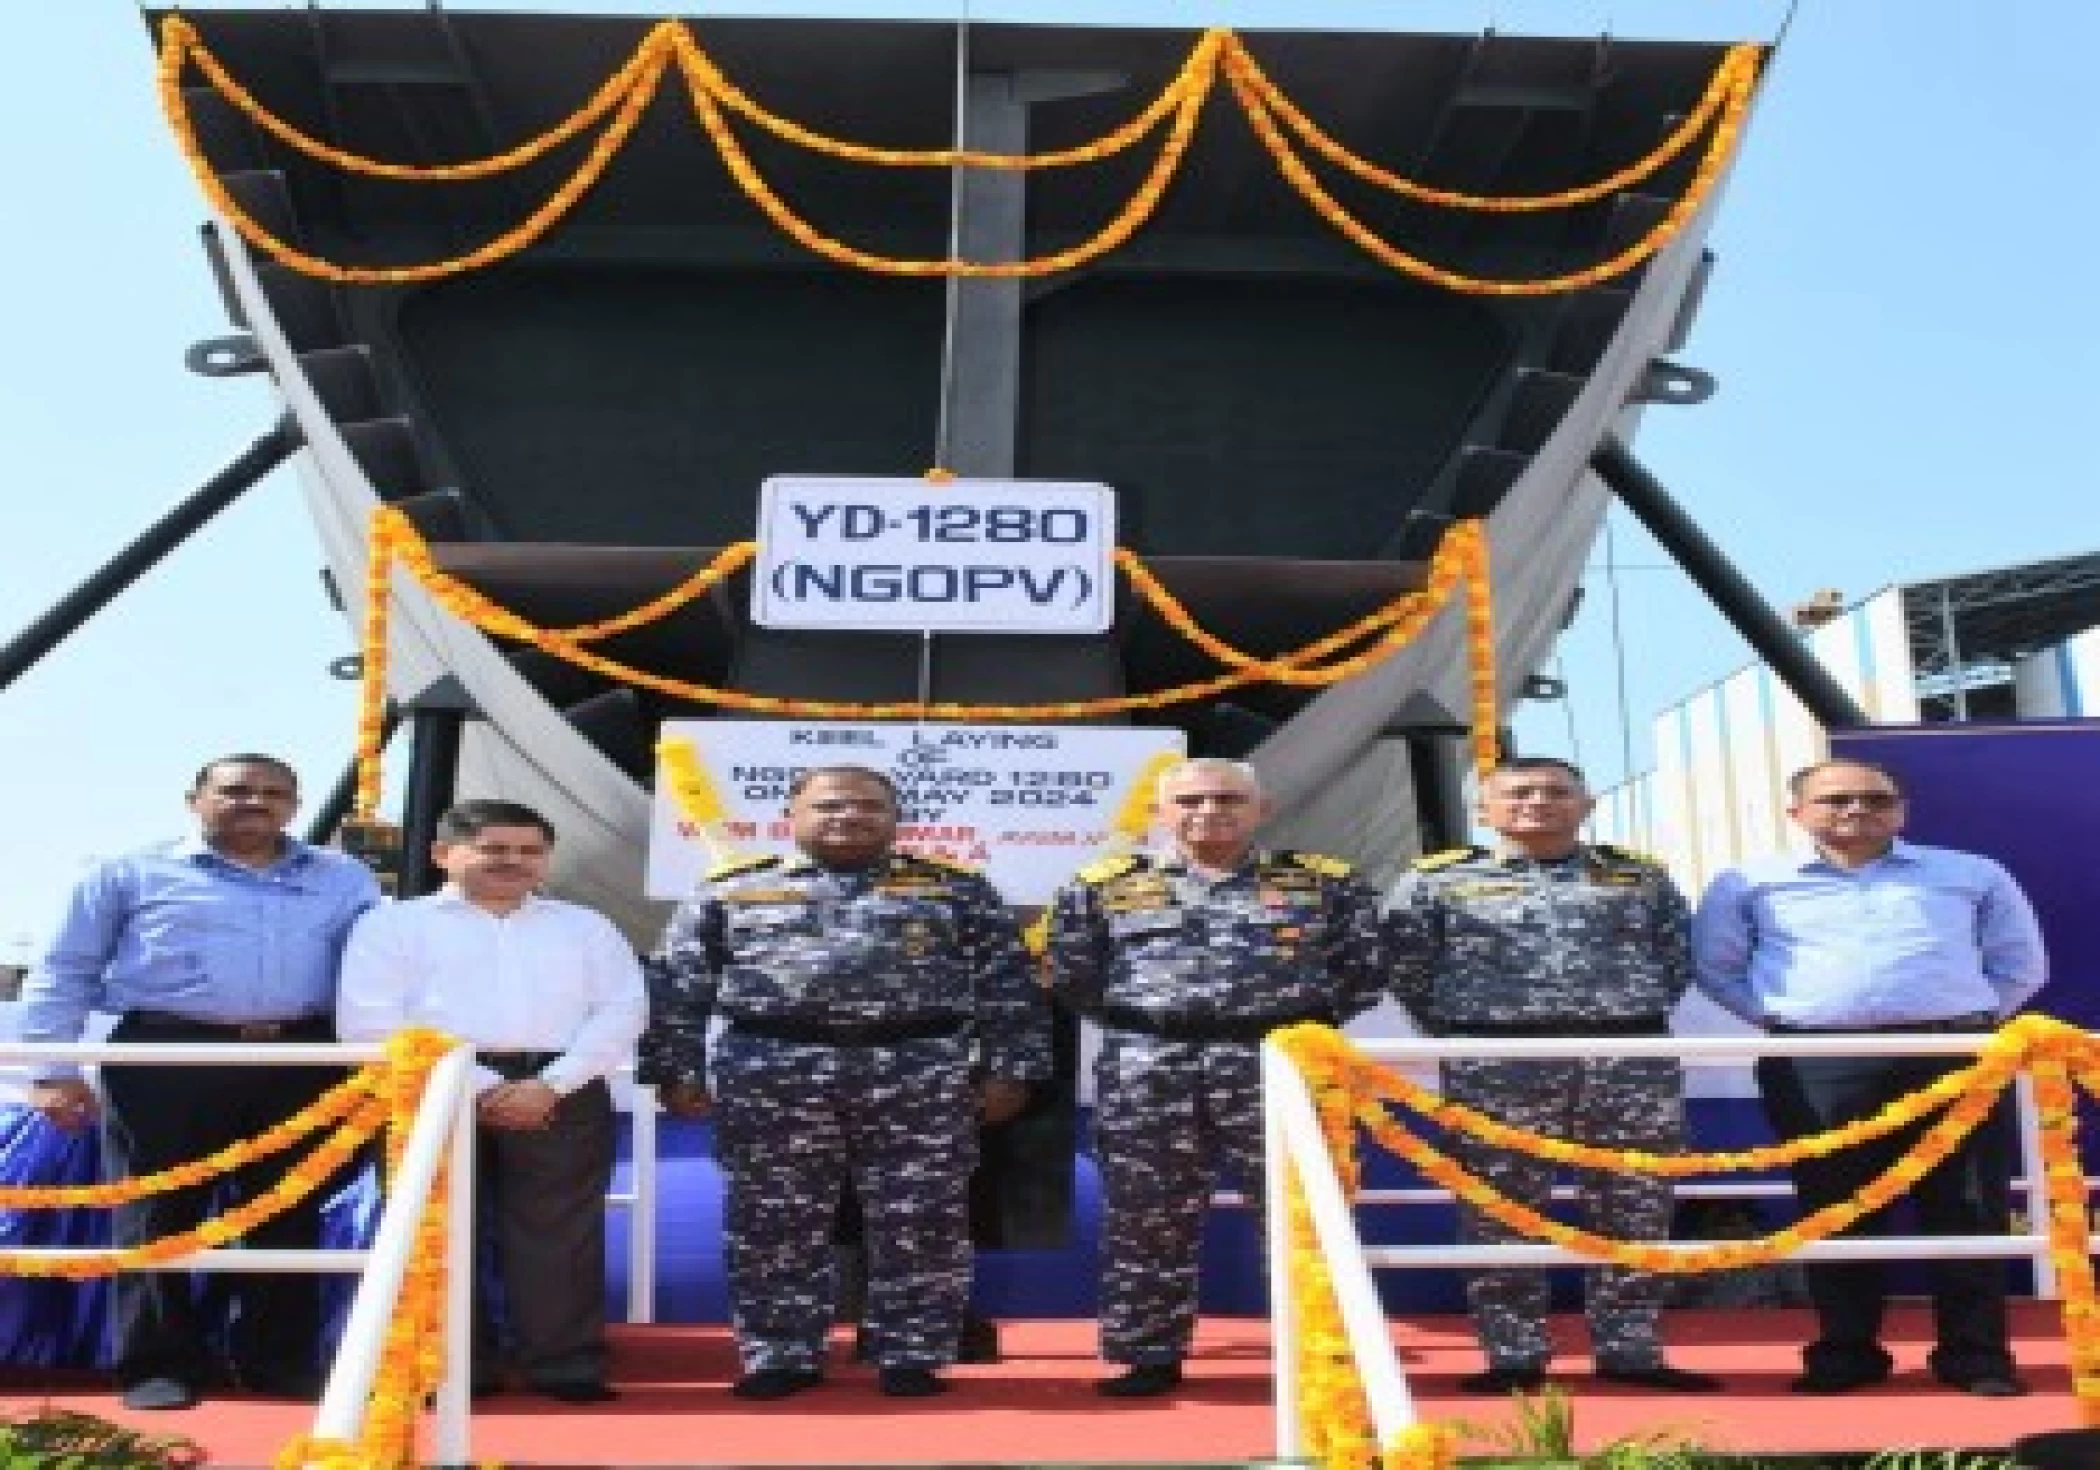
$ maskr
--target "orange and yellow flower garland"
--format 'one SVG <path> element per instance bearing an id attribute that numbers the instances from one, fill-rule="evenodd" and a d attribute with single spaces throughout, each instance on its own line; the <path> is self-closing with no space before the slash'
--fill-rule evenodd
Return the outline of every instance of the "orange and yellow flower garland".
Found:
<path id="1" fill-rule="evenodd" d="M 386 1122 L 385 1104 L 368 1096 L 362 1099 L 305 1158 L 291 1165 L 276 1185 L 190 1230 L 128 1247 L 51 1257 L 13 1251 L 0 1251 L 0 1276 L 90 1280 L 147 1265 L 164 1264 L 205 1249 L 226 1246 L 308 1197 L 349 1161 Z"/>
<path id="2" fill-rule="evenodd" d="M 1225 62 L 1232 80 L 1257 97 L 1264 109 L 1324 158 L 1363 181 L 1419 203 L 1466 211 L 1512 213 L 1549 211 L 1593 203 L 1644 181 L 1681 155 L 1717 115 L 1746 101 L 1757 71 L 1759 48 L 1746 42 L 1730 47 L 1699 101 L 1653 150 L 1618 170 L 1589 183 L 1546 194 L 1525 196 L 1494 196 L 1439 189 L 1393 173 L 1350 151 L 1312 121 L 1268 76 L 1245 45 L 1235 40 Z"/>
<path id="3" fill-rule="evenodd" d="M 278 1126 L 193 1163 L 109 1185 L 0 1190 L 0 1208 L 104 1206 L 202 1182 L 276 1152 L 334 1122 L 333 1131 L 304 1159 L 292 1165 L 273 1188 L 189 1231 L 128 1248 L 52 1258 L 0 1251 L 0 1275 L 86 1280 L 145 1265 L 164 1264 L 204 1249 L 229 1244 L 310 1195 L 352 1160 L 365 1143 L 385 1128 L 390 1172 L 396 1167 L 434 1063 L 458 1043 L 436 1031 L 410 1028 L 388 1039 L 386 1062 L 365 1067 Z M 446 1225 L 445 1183 L 443 1175 L 424 1213 L 369 1405 L 364 1437 L 355 1445 L 297 1437 L 277 1454 L 279 1467 L 329 1466 L 336 1470 L 394 1470 L 416 1464 L 413 1426 L 420 1404 L 442 1375 L 442 1322 Z"/>
<path id="4" fill-rule="evenodd" d="M 1738 47 L 1722 65 L 1730 81 L 1711 144 L 1699 162 L 1691 182 L 1658 221 L 1639 238 L 1609 258 L 1590 267 L 1549 277 L 1509 280 L 1476 277 L 1439 267 L 1396 247 L 1352 214 L 1321 184 L 1294 148 L 1257 84 L 1245 69 L 1235 65 L 1239 52 L 1227 64 L 1227 74 L 1247 118 L 1284 177 L 1327 223 L 1385 266 L 1417 279 L 1460 293 L 1502 296 L 1537 296 L 1586 289 L 1621 275 L 1651 258 L 1676 237 L 1709 196 L 1739 136 L 1755 81 L 1755 48 Z"/>
<path id="5" fill-rule="evenodd" d="M 1284 176 L 1325 220 L 1387 266 L 1448 289 L 1479 294 L 1536 295 L 1593 285 L 1632 269 L 1668 244 L 1703 203 L 1735 145 L 1756 79 L 1759 48 L 1731 47 L 1695 108 L 1653 150 L 1599 180 L 1540 196 L 1483 196 L 1435 188 L 1395 174 L 1349 151 L 1296 107 L 1259 65 L 1241 37 L 1220 28 L 1205 32 L 1168 86 L 1133 118 L 1092 142 L 1037 154 L 1001 154 L 965 149 L 901 149 L 870 146 L 822 135 L 763 106 L 730 82 L 683 23 L 668 20 L 650 28 L 632 56 L 569 116 L 522 143 L 482 159 L 435 165 L 405 165 L 367 158 L 316 139 L 266 110 L 210 52 L 193 26 L 177 14 L 164 20 L 157 82 L 176 142 L 212 204 L 250 244 L 295 271 L 346 284 L 404 284 L 435 279 L 499 261 L 537 242 L 591 188 L 632 134 L 671 64 L 680 70 L 695 115 L 742 191 L 775 226 L 820 256 L 853 268 L 902 276 L 1033 277 L 1076 268 L 1123 244 L 1150 218 L 1180 165 L 1222 66 L 1236 101 Z M 840 159 L 879 166 L 1028 170 L 1088 164 L 1121 153 L 1172 119 L 1168 139 L 1137 191 L 1093 238 L 1034 259 L 1001 262 L 883 257 L 826 236 L 786 204 L 759 174 L 728 124 L 730 112 L 794 145 Z M 291 148 L 347 171 L 402 181 L 431 182 L 481 178 L 529 164 L 602 122 L 603 128 L 574 174 L 520 224 L 464 255 L 409 266 L 356 268 L 322 260 L 271 234 L 227 192 L 203 154 L 182 90 L 182 74 L 192 62 L 211 86 L 258 126 Z M 1637 184 L 1683 154 L 1710 125 L 1709 142 L 1684 193 L 1644 237 L 1596 266 L 1550 278 L 1499 282 L 1445 270 L 1399 250 L 1352 216 L 1316 180 L 1288 136 L 1365 182 L 1441 208 L 1512 212 L 1574 207 Z"/>
<path id="6" fill-rule="evenodd" d="M 286 1120 L 251 1139 L 239 1141 L 198 1160 L 145 1175 L 90 1185 L 0 1187 L 0 1209 L 104 1208 L 203 1183 L 283 1151 L 326 1126 L 357 1115 L 374 1095 L 380 1073 L 376 1067 L 359 1070 Z"/>
<path id="7" fill-rule="evenodd" d="M 1318 1245 L 1302 1182 L 1294 1168 L 1287 1168 L 1284 1182 L 1289 1237 L 1287 1286 L 1297 1327 L 1297 1414 L 1306 1452 L 1323 1470 L 1359 1470 L 1370 1462 L 1374 1433 L 1362 1380 L 1342 1320 L 1327 1259 Z M 1323 1139 L 1345 1199 L 1354 1201 L 1361 1181 L 1352 1088 L 1345 1078 L 1305 1073 Z M 1457 1458 L 1457 1435 L 1450 1426 L 1422 1420 L 1403 1429 L 1377 1451 L 1379 1470 L 1450 1470 Z"/>
<path id="8" fill-rule="evenodd" d="M 758 171 L 728 125 L 714 93 L 697 82 L 689 91 L 695 114 L 740 190 L 777 228 L 811 252 L 841 265 L 878 274 L 986 279 L 1028 279 L 1076 269 L 1122 246 L 1152 217 L 1184 158 L 1212 87 L 1220 32 L 1208 32 L 1170 93 L 1174 98 L 1171 129 L 1159 155 L 1134 193 L 1102 228 L 1081 243 L 1045 255 L 1009 262 L 972 261 L 955 257 L 911 259 L 881 256 L 846 244 L 820 231 L 782 200 Z M 679 53 L 682 61 L 698 52 L 689 37 Z"/>
<path id="9" fill-rule="evenodd" d="M 1486 534 L 1480 521 L 1461 521 L 1444 532 L 1420 592 L 1410 593 L 1299 649 L 1266 659 L 1234 648 L 1203 629 L 1126 548 L 1117 550 L 1117 561 L 1136 590 L 1175 631 L 1232 667 L 1229 673 L 1149 693 L 1032 705 L 905 701 L 863 703 L 759 695 L 658 675 L 592 652 L 582 644 L 660 617 L 745 564 L 755 552 L 752 543 L 736 543 L 670 591 L 619 617 L 567 629 L 541 628 L 437 567 L 428 546 L 400 510 L 382 504 L 373 510 L 369 530 L 355 817 L 370 818 L 380 798 L 380 746 L 388 654 L 387 621 L 380 608 L 389 596 L 391 568 L 397 563 L 447 612 L 494 636 L 514 639 L 628 685 L 650 688 L 686 700 L 772 714 L 831 719 L 1061 720 L 1171 706 L 1262 680 L 1326 686 L 1362 673 L 1415 637 L 1456 594 L 1464 592 L 1475 764 L 1484 772 L 1496 759 L 1497 691 Z M 1370 644 L 1344 656 L 1340 651 L 1369 638 Z"/>
<path id="10" fill-rule="evenodd" d="M 1557 1161 L 1633 1173 L 1681 1174 L 1758 1167 L 1836 1151 L 1920 1121 L 1938 1108 L 1946 1110 L 1909 1151 L 1853 1197 L 1761 1238 L 1686 1251 L 1611 1239 L 1552 1220 L 1507 1198 L 1387 1115 L 1385 1100 L 1412 1105 L 1422 1092 L 1359 1056 L 1331 1028 L 1296 1026 L 1272 1035 L 1305 1077 L 1322 1120 L 1323 1133 L 1352 1199 L 1356 1174 L 1355 1124 L 1465 1202 L 1527 1237 L 1637 1270 L 1686 1274 L 1771 1263 L 1843 1230 L 1909 1190 L 1988 1115 L 2003 1089 L 2023 1066 L 2034 1073 L 2048 1211 L 2048 1256 L 2061 1290 L 2074 1389 L 2083 1423 L 2100 1428 L 2100 1309 L 2090 1257 L 2086 1186 L 2076 1147 L 2073 1082 L 2100 1097 L 2100 1038 L 2047 1017 L 2025 1016 L 2000 1029 L 1974 1066 L 1895 1103 L 1874 1119 L 1774 1148 L 1727 1154 L 1667 1156 L 1577 1145 L 1497 1123 L 1470 1109 L 1436 1102 L 1424 1114 L 1489 1142 Z M 1303 1260 L 1293 1235 L 1293 1304 L 1316 1313 L 1326 1264 Z M 1362 1395 L 1353 1364 L 1338 1368 L 1314 1359 L 1302 1371 L 1328 1375 L 1318 1391 L 1323 1406 Z"/>
<path id="11" fill-rule="evenodd" d="M 1996 1032 L 1974 1065 L 1946 1074 L 1917 1092 L 1897 1100 L 1877 1114 L 1810 1137 L 1733 1152 L 1660 1154 L 1648 1151 L 1610 1149 L 1547 1136 L 1500 1121 L 1466 1105 L 1447 1100 L 1396 1071 L 1355 1051 L 1340 1033 L 1318 1025 L 1290 1029 L 1287 1049 L 1299 1064 L 1340 1078 L 1339 1090 L 1353 1096 L 1381 1098 L 1491 1146 L 1529 1154 L 1560 1165 L 1643 1173 L 1673 1178 L 1777 1168 L 1886 1137 L 1964 1096 L 1979 1093 L 1994 1098 L 2020 1071 L 2030 1038 L 2023 1018 Z"/>
<path id="12" fill-rule="evenodd" d="M 449 1179 L 442 1167 L 422 1214 L 367 1405 L 360 1439 L 354 1443 L 298 1435 L 281 1447 L 272 1461 L 278 1470 L 407 1470 L 419 1463 L 415 1430 L 421 1406 L 443 1378 L 445 1255 Z M 397 1177 L 403 1152 L 433 1066 L 459 1042 L 434 1030 L 411 1028 L 389 1038 L 389 1069 L 385 1076 L 386 1168 L 389 1183 Z"/>

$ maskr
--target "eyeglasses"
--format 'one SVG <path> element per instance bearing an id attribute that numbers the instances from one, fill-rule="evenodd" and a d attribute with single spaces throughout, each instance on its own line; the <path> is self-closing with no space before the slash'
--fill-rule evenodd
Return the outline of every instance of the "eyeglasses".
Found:
<path id="1" fill-rule="evenodd" d="M 297 792 L 289 787 L 273 786 L 253 786 L 245 784 L 229 785 L 203 788 L 201 794 L 222 800 L 239 801 L 253 800 L 275 802 L 291 802 L 297 799 Z"/>
<path id="2" fill-rule="evenodd" d="M 1899 805 L 1903 799 L 1899 794 L 1884 792 L 1839 792 L 1822 794 L 1809 798 L 1811 804 L 1835 810 L 1855 806 L 1874 811 L 1889 810 Z"/>

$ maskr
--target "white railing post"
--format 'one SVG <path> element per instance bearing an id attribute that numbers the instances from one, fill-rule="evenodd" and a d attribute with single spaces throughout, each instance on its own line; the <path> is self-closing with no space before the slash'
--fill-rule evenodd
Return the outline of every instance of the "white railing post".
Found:
<path id="1" fill-rule="evenodd" d="M 1278 1051 L 1267 1102 L 1280 1126 L 1291 1167 L 1305 1196 L 1320 1251 L 1326 1259 L 1335 1300 L 1363 1386 L 1373 1430 L 1382 1445 L 1416 1421 L 1411 1395 L 1400 1371 L 1380 1297 L 1363 1252 L 1360 1234 L 1329 1154 L 1309 1092 L 1298 1070 Z"/>
<path id="2" fill-rule="evenodd" d="M 456 1102 L 451 1120 L 445 1255 L 444 1348 L 445 1375 L 436 1395 L 433 1447 L 437 1462 L 446 1466 L 471 1464 L 471 1415 L 473 1295 L 475 1286 L 476 1142 L 476 1101 L 470 1081 Z"/>
<path id="3" fill-rule="evenodd" d="M 2031 1072 L 2023 1069 L 2014 1082 L 2015 1117 L 2024 1188 L 2025 1214 L 2033 1244 L 2030 1256 L 2035 1297 L 2045 1300 L 2056 1300 L 2060 1294 L 2048 1246 L 2048 1195 L 2041 1147 L 2039 1111 L 2035 1099 Z"/>
<path id="4" fill-rule="evenodd" d="M 628 1251 L 627 1320 L 632 1323 L 653 1323 L 656 1319 L 655 1283 L 658 1223 L 658 1107 L 655 1087 L 637 1083 L 630 1092 L 630 1203 L 627 1222 Z"/>
<path id="5" fill-rule="evenodd" d="M 313 1429 L 314 1438 L 355 1442 L 361 1432 L 365 1408 L 383 1350 L 387 1327 L 398 1302 L 418 1229 L 443 1157 L 452 1141 L 459 1112 L 468 1105 L 474 1053 L 470 1047 L 459 1046 L 446 1053 L 433 1068 L 401 1159 L 390 1198 L 355 1295 Z M 471 1197 L 472 1179 L 460 1178 L 454 1186 Z M 470 1463 L 467 1453 L 451 1463 Z"/>
<path id="6" fill-rule="evenodd" d="M 1297 1406 L 1298 1384 L 1297 1306 L 1291 1290 L 1288 1184 L 1294 1170 L 1276 1100 L 1293 1080 L 1288 1062 L 1272 1043 L 1263 1043 L 1260 1053 L 1263 1099 L 1264 1154 L 1266 1186 L 1265 1215 L 1275 1421 L 1276 1457 L 1284 1461 L 1301 1454 L 1302 1432 Z"/>

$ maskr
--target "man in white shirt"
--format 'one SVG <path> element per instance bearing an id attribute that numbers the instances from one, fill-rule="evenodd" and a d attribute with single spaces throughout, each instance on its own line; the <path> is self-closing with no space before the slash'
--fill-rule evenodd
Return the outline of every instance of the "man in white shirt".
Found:
<path id="1" fill-rule="evenodd" d="M 609 1401 L 604 1338 L 604 1201 L 615 1157 L 614 1112 L 605 1077 L 628 1058 L 646 1019 L 645 991 L 636 954 L 610 922 L 592 909 L 536 895 L 548 868 L 555 833 L 545 818 L 529 807 L 500 800 L 470 800 L 453 807 L 440 821 L 433 859 L 450 880 L 438 894 L 373 909 L 354 928 L 343 959 L 336 1023 L 343 1040 L 378 1040 L 408 1025 L 431 1025 L 477 1046 L 477 1216 L 494 1241 L 513 1360 L 531 1390 L 572 1404 Z M 493 1392 L 501 1375 L 497 1337 L 477 1290 L 474 1327 L 475 1389 Z"/>

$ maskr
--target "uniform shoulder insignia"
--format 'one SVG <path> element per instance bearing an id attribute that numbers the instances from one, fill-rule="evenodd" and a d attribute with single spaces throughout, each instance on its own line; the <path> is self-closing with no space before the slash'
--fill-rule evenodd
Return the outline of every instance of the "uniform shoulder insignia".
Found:
<path id="1" fill-rule="evenodd" d="M 937 855 L 917 852 L 899 855 L 909 864 L 933 869 L 943 873 L 979 876 L 979 870 L 964 863 Z"/>
<path id="2" fill-rule="evenodd" d="M 780 857 L 772 854 L 746 854 L 725 859 L 708 870 L 704 876 L 706 882 L 717 882 L 746 873 L 761 871 L 779 865 Z"/>
<path id="3" fill-rule="evenodd" d="M 1104 883 L 1137 869 L 1140 865 L 1137 858 L 1128 854 L 1119 854 L 1102 859 L 1078 869 L 1076 875 L 1079 881 L 1092 885 Z"/>
<path id="4" fill-rule="evenodd" d="M 1475 846 L 1466 846 L 1442 851 L 1416 858 L 1411 866 L 1414 871 L 1429 872 L 1438 870 L 1481 855 L 1485 850 Z"/>
<path id="5" fill-rule="evenodd" d="M 1601 843 L 1593 845 L 1593 850 L 1607 859 L 1651 867 L 1664 867 L 1662 860 L 1652 855 L 1614 844 Z"/>
<path id="6" fill-rule="evenodd" d="M 1343 860 L 1320 854 L 1290 850 L 1278 854 L 1285 862 L 1330 878 L 1341 878 L 1350 876 L 1354 872 L 1353 865 Z"/>

